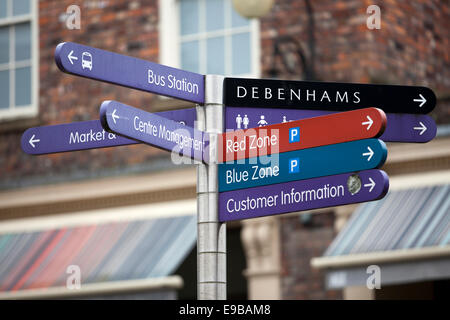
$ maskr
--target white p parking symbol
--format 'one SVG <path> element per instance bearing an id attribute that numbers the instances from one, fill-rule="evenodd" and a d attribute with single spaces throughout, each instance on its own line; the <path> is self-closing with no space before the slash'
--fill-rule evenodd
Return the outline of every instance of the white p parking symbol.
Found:
<path id="1" fill-rule="evenodd" d="M 299 158 L 294 158 L 289 160 L 289 173 L 298 173 L 299 171 Z"/>
<path id="2" fill-rule="evenodd" d="M 298 127 L 294 127 L 289 129 L 289 143 L 299 142 L 300 140 L 300 128 Z"/>

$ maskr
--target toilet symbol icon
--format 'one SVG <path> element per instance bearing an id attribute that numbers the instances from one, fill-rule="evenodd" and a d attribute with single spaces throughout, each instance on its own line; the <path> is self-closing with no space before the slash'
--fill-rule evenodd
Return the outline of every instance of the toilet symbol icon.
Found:
<path id="1" fill-rule="evenodd" d="M 243 120 L 240 114 L 238 114 L 238 116 L 236 118 L 236 127 L 237 129 L 241 129 L 241 125 Z"/>
<path id="2" fill-rule="evenodd" d="M 243 123 L 244 129 L 247 129 L 249 124 L 249 119 L 247 115 L 245 115 L 243 119 Z"/>

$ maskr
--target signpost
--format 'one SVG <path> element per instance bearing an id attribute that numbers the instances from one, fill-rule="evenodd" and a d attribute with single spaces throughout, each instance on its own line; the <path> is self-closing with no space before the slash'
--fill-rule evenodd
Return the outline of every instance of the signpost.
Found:
<path id="1" fill-rule="evenodd" d="M 265 125 L 270 125 L 321 116 L 336 113 L 332 111 L 314 110 L 280 109 L 278 108 L 252 108 L 226 107 L 225 125 L 226 131 L 253 128 Z M 436 135 L 437 129 L 435 121 L 429 115 L 388 113 L 386 115 L 387 119 L 387 123 L 385 131 L 379 138 L 386 142 L 396 142 L 423 143 L 432 140 Z"/>
<path id="2" fill-rule="evenodd" d="M 368 170 L 355 173 L 349 173 L 298 181 L 283 183 L 273 186 L 264 186 L 248 189 L 243 192 L 239 190 L 219 193 L 219 221 L 228 221 L 252 218 L 328 207 L 377 200 L 383 198 L 389 189 L 389 180 L 387 174 L 381 170 Z"/>
<path id="3" fill-rule="evenodd" d="M 383 141 L 376 139 L 367 139 L 306 149 L 283 153 L 240 160 L 236 161 L 232 164 L 226 163 L 219 164 L 219 192 L 222 192 L 287 182 L 356 171 L 377 168 L 383 165 L 387 156 L 387 148 Z"/>
<path id="4" fill-rule="evenodd" d="M 436 97 L 430 89 L 423 87 L 338 83 L 229 78 L 213 75 L 202 75 L 74 43 L 66 42 L 58 45 L 55 52 L 55 62 L 63 72 L 188 101 L 200 104 L 195 108 L 154 114 L 113 101 L 104 101 L 100 109 L 100 120 L 31 128 L 24 133 L 21 141 L 23 150 L 30 154 L 41 154 L 144 143 L 197 160 L 197 196 L 198 212 L 197 223 L 198 299 L 226 299 L 226 221 L 250 218 L 376 200 L 384 197 L 389 187 L 388 175 L 377 169 L 385 162 L 387 155 L 386 145 L 378 137 L 386 141 L 427 142 L 436 136 L 436 125 L 430 117 L 424 115 L 435 108 Z M 239 131 L 223 134 L 223 117 L 226 104 L 226 128 Z M 333 111 L 349 111 L 334 114 Z"/>
<path id="5" fill-rule="evenodd" d="M 368 108 L 366 109 L 356 110 L 290 122 L 272 125 L 254 129 L 242 130 L 220 134 L 219 140 L 220 162 L 235 160 L 263 155 L 267 155 L 339 143 L 356 140 L 372 138 L 380 136 L 384 130 L 386 125 L 386 118 L 385 114 L 382 110 L 374 108 Z"/>
<path id="6" fill-rule="evenodd" d="M 99 120 L 92 120 L 56 125 L 29 128 L 23 134 L 21 140 L 22 150 L 29 154 L 37 155 L 101 148 L 135 144 L 139 144 L 139 141 L 128 139 L 112 133 L 105 132 Z M 174 121 L 193 128 L 195 119 L 195 109 L 184 109 L 157 113 L 155 114 Z"/>
<path id="7" fill-rule="evenodd" d="M 433 110 L 436 104 L 436 97 L 431 89 L 424 87 L 389 85 L 361 84 L 324 82 L 292 81 L 281 80 L 261 79 L 226 78 L 224 84 L 224 105 L 233 107 L 284 108 L 344 111 L 369 107 L 376 107 L 382 109 L 387 113 L 427 114 Z"/>
<path id="8" fill-rule="evenodd" d="M 207 162 L 209 161 L 209 156 L 207 149 L 209 142 L 209 135 L 206 133 L 154 114 L 113 101 L 104 101 L 100 108 L 100 120 L 103 127 L 106 131 L 120 134 L 121 135 L 165 150 L 189 157 L 196 160 Z"/>
<path id="9" fill-rule="evenodd" d="M 58 45 L 55 52 L 55 61 L 60 70 L 67 73 L 149 92 L 202 104 L 204 103 L 204 76 L 202 75 L 166 66 L 147 61 L 91 47 L 69 42 L 65 42 Z"/>

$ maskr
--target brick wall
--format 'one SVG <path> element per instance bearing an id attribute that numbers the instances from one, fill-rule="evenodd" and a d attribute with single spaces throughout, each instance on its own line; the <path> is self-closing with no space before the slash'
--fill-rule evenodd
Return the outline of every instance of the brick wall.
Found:
<path id="1" fill-rule="evenodd" d="M 311 1 L 314 13 L 314 33 L 316 41 L 315 68 L 317 80 L 330 81 L 416 85 L 430 86 L 441 100 L 432 115 L 438 123 L 450 123 L 450 106 L 448 99 L 450 91 L 450 8 L 448 1 L 442 0 L 388 1 L 366 0 L 355 0 L 337 1 L 331 0 Z M 277 0 L 271 13 L 261 20 L 262 58 L 262 69 L 264 76 L 270 76 L 273 64 L 273 47 L 276 40 L 284 36 L 290 36 L 301 43 L 305 54 L 309 59 L 308 38 L 308 17 L 304 1 Z M 295 73 L 289 73 L 278 58 L 275 63 L 278 78 L 301 79 L 302 69 L 295 45 L 284 45 L 286 60 L 294 66 Z M 377 4 L 381 10 L 381 30 L 369 30 L 366 25 L 367 16 L 366 9 L 371 4 Z"/>
<path id="2" fill-rule="evenodd" d="M 101 171 L 122 169 L 129 166 L 152 162 L 153 159 L 166 158 L 167 154 L 157 149 L 140 145 L 119 147 L 41 156 L 29 156 L 20 149 L 20 139 L 23 132 L 28 126 L 40 126 L 87 120 L 98 119 L 98 110 L 102 101 L 112 99 L 151 111 L 152 107 L 159 98 L 151 94 L 62 73 L 57 67 L 54 61 L 54 50 L 59 42 L 70 41 L 158 62 L 158 0 L 134 1 L 117 0 L 99 1 L 47 0 L 39 2 L 39 77 L 39 115 L 30 122 L 18 121 L 12 124 L 0 124 L 2 128 L 0 135 L 0 180 L 3 186 L 15 186 L 36 180 L 41 184 L 62 175 L 61 181 L 70 176 L 94 177 Z M 72 4 L 78 4 L 81 9 L 81 30 L 68 30 L 58 17 Z M 94 5 L 102 2 L 108 4 L 103 9 Z"/>
<path id="3" fill-rule="evenodd" d="M 308 217 L 304 215 L 287 217 L 281 219 L 281 275 L 282 299 L 342 299 L 342 294 L 340 290 L 325 290 L 324 272 L 315 269 L 310 266 L 310 260 L 314 257 L 318 257 L 322 255 L 335 236 L 334 227 L 334 214 L 331 212 L 314 214 L 310 215 L 310 220 L 302 222 L 301 218 Z"/>

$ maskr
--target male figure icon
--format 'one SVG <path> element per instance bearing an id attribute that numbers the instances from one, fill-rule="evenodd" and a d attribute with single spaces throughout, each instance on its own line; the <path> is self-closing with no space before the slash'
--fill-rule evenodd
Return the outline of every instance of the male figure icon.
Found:
<path id="1" fill-rule="evenodd" d="M 241 129 L 241 125 L 243 120 L 240 114 L 238 114 L 238 116 L 236 118 L 236 123 L 237 129 Z"/>

